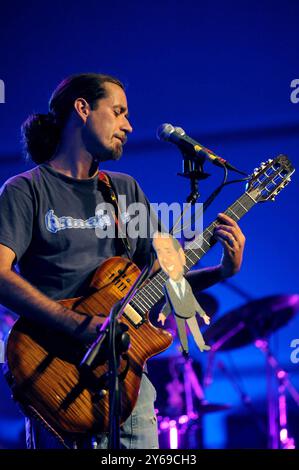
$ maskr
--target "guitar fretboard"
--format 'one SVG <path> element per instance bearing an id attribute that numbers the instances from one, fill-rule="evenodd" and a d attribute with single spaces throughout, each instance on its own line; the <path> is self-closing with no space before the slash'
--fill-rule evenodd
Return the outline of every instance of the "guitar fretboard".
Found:
<path id="1" fill-rule="evenodd" d="M 162 297 L 164 294 L 164 285 L 168 279 L 168 275 L 161 270 L 155 275 L 151 279 L 145 286 L 138 290 L 130 304 L 134 309 L 144 314 L 150 310 Z M 213 238 L 214 229 L 220 222 L 216 219 L 206 228 L 202 234 L 197 237 L 192 242 L 188 243 L 188 247 L 184 251 L 186 258 L 186 267 L 188 271 L 203 257 L 216 242 Z M 231 217 L 235 222 L 239 221 L 255 204 L 256 202 L 246 191 L 242 196 L 235 201 L 225 212 L 225 214 Z"/>

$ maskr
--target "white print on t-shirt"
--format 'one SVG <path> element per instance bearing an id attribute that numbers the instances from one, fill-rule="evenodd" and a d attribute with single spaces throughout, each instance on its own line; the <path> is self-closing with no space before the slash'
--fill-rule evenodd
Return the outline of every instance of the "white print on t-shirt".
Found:
<path id="1" fill-rule="evenodd" d="M 101 209 L 97 211 L 95 215 L 85 220 L 83 219 L 76 219 L 69 216 L 65 216 L 59 217 L 54 214 L 54 210 L 49 209 L 45 216 L 45 224 L 48 231 L 52 233 L 56 233 L 61 230 L 70 229 L 93 229 L 100 228 L 104 230 L 109 226 L 111 226 L 111 219 L 109 215 L 104 213 Z"/>

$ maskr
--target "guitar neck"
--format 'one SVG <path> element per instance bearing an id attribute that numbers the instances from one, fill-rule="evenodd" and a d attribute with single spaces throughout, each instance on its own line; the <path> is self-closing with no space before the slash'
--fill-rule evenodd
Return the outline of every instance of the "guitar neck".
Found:
<path id="1" fill-rule="evenodd" d="M 187 246 L 184 251 L 186 258 L 186 266 L 188 272 L 210 249 L 210 248 L 216 244 L 216 241 L 213 237 L 214 229 L 220 223 L 216 218 L 204 231 L 201 235 L 200 235 L 193 241 L 187 244 Z M 224 213 L 237 222 L 255 205 L 256 201 L 246 192 L 236 200 Z"/>
<path id="2" fill-rule="evenodd" d="M 145 286 L 138 290 L 130 304 L 134 309 L 144 314 L 148 311 L 161 299 L 164 294 L 163 287 L 168 278 L 167 274 L 161 270 L 155 275 L 151 279 Z M 205 255 L 216 242 L 213 238 L 214 229 L 219 223 L 216 218 L 204 231 L 204 232 L 191 242 L 188 245 L 184 250 L 186 258 L 186 267 L 188 271 Z M 237 222 L 255 205 L 256 201 L 246 192 L 236 200 L 224 213 Z"/>

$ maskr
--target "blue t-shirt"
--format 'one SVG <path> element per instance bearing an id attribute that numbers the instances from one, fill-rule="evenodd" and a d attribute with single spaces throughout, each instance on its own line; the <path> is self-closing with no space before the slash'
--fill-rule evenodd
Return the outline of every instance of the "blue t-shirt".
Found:
<path id="1" fill-rule="evenodd" d="M 108 231 L 113 234 L 114 219 L 111 213 L 103 211 L 104 195 L 98 182 L 98 175 L 87 179 L 78 179 L 66 176 L 56 171 L 47 164 L 42 164 L 26 172 L 9 179 L 0 190 L 0 243 L 9 247 L 16 255 L 16 262 L 20 274 L 34 286 L 51 298 L 56 300 L 84 295 L 96 269 L 104 260 L 113 256 L 127 256 L 123 243 L 105 235 Z M 120 215 L 125 227 L 134 221 L 134 226 L 138 229 L 146 224 L 153 229 L 156 222 L 153 217 L 151 227 L 149 223 L 150 217 L 149 202 L 136 181 L 128 175 L 112 172 L 106 172 L 110 177 L 116 194 L 124 197 L 120 204 Z M 131 250 L 131 258 L 142 269 L 148 261 L 151 243 L 151 232 L 147 231 L 147 237 L 141 236 L 128 237 Z M 141 202 L 146 208 L 146 221 L 142 219 L 137 223 L 127 211 L 129 204 Z"/>

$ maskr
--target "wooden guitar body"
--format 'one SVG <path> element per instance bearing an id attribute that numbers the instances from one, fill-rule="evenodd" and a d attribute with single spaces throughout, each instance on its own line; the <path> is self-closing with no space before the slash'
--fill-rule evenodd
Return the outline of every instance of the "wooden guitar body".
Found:
<path id="1" fill-rule="evenodd" d="M 79 343 L 53 330 L 49 330 L 37 324 L 33 325 L 23 318 L 17 321 L 9 336 L 7 346 L 7 377 L 12 389 L 14 398 L 18 401 L 26 413 L 41 417 L 60 436 L 66 433 L 73 435 L 108 431 L 109 405 L 108 380 L 107 373 L 108 369 L 107 360 L 99 360 L 90 373 L 86 373 L 78 367 L 86 351 Z M 146 360 L 166 349 L 172 343 L 172 336 L 166 331 L 155 327 L 149 322 L 147 314 L 140 325 L 136 327 L 135 312 L 129 310 L 127 315 L 123 313 L 121 321 L 129 327 L 130 347 L 125 357 L 121 359 L 120 372 L 128 370 L 120 386 L 122 399 L 121 423 L 131 414 L 137 400 L 142 373 Z M 87 297 L 59 301 L 66 307 L 89 316 L 101 314 L 107 318 L 113 305 L 121 299 L 132 286 L 140 273 L 139 269 L 130 261 L 120 257 L 116 257 L 105 261 L 97 270 L 90 285 L 91 294 Z"/>

